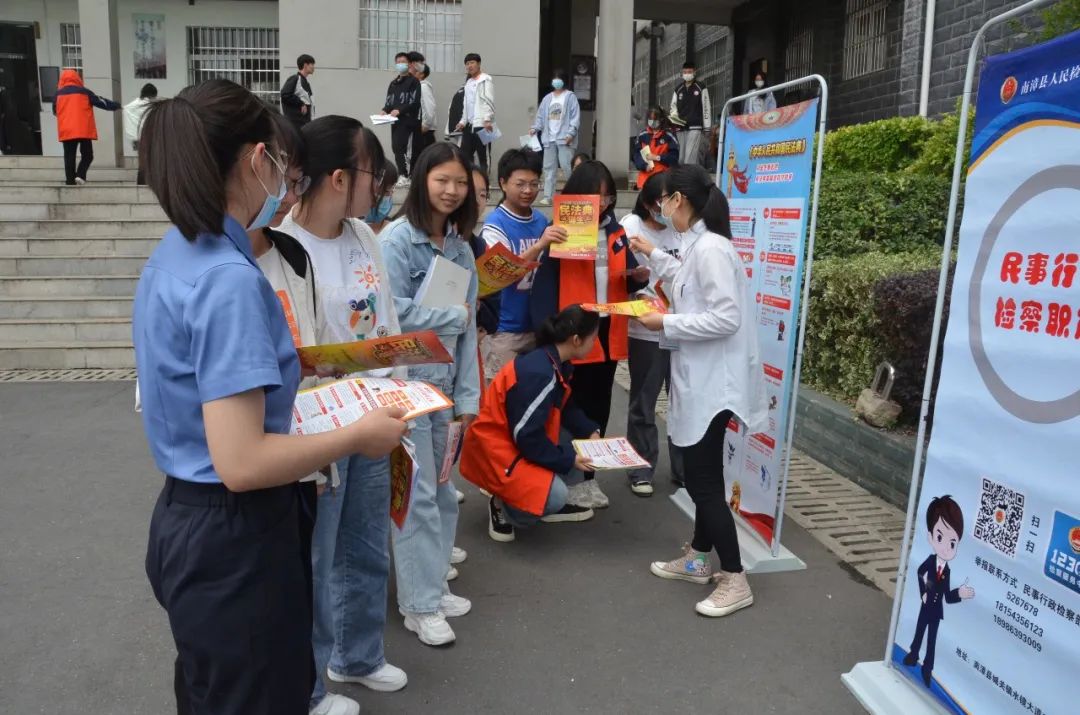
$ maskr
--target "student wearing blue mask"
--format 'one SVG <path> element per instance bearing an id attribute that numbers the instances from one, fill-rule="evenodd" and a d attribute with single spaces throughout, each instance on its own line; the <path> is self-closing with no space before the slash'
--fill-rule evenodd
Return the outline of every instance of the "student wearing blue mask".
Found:
<path id="1" fill-rule="evenodd" d="M 422 90 L 420 82 L 410 71 L 415 58 L 422 62 L 422 56 L 417 53 L 398 52 L 395 58 L 395 70 L 397 75 L 389 84 L 382 113 L 397 118 L 391 128 L 392 149 L 399 176 L 398 186 L 407 187 L 409 180 L 409 166 L 407 160 L 408 145 L 420 128 Z"/>
<path id="2" fill-rule="evenodd" d="M 650 465 L 657 465 L 659 453 L 658 431 L 655 418 L 655 408 L 660 391 L 669 380 L 670 351 L 660 342 L 658 333 L 648 330 L 635 321 L 630 321 L 628 330 L 629 338 L 628 359 L 631 382 L 626 434 L 629 441 Z M 655 173 L 644 183 L 632 212 L 619 221 L 629 238 L 643 237 L 661 251 L 678 258 L 680 242 L 677 235 L 660 212 L 659 200 L 663 192 L 664 177 Z M 632 492 L 640 497 L 650 497 L 653 493 L 654 467 L 630 469 L 627 474 Z M 650 275 L 648 286 L 638 292 L 639 296 L 666 299 L 666 288 L 657 276 Z M 683 480 L 680 453 L 668 439 L 672 479 L 679 485 Z M 636 252 L 635 257 L 642 266 L 647 264 L 646 257 Z"/>
<path id="3" fill-rule="evenodd" d="M 543 148 L 544 195 L 539 204 L 545 206 L 551 204 L 554 193 L 557 172 L 561 168 L 568 179 L 571 172 L 571 164 L 577 145 L 580 126 L 580 106 L 575 94 L 566 88 L 567 74 L 563 69 L 555 69 L 551 84 L 552 92 L 548 93 L 541 102 L 530 130 L 530 136 L 540 135 Z"/>
<path id="4" fill-rule="evenodd" d="M 385 187 L 383 149 L 374 134 L 353 118 L 332 115 L 316 119 L 302 129 L 306 151 L 303 170 L 312 183 L 292 213 L 284 219 L 278 230 L 295 238 L 310 254 L 316 274 L 318 344 L 343 343 L 401 334 L 390 283 L 377 238 L 366 224 L 353 216 L 366 214 Z M 387 662 L 383 651 L 390 558 L 389 541 L 390 464 L 386 455 L 373 459 L 357 454 L 335 464 L 340 486 L 320 496 L 312 549 L 314 576 L 314 646 L 317 677 L 310 705 L 316 710 L 326 697 L 323 675 L 336 682 L 360 684 L 383 693 L 402 689 L 408 681 L 405 672 Z M 370 370 L 350 377 L 407 377 L 405 368 Z"/>
<path id="5" fill-rule="evenodd" d="M 156 248 L 140 275 L 133 310 L 133 339 L 142 395 L 142 419 L 153 459 L 165 478 L 150 524 L 146 569 L 156 599 L 165 608 L 178 653 L 174 682 L 178 712 L 307 712 L 314 680 L 310 594 L 310 518 L 302 516 L 300 480 L 325 465 L 355 453 L 378 459 L 396 447 L 407 429 L 402 408 L 382 409 L 338 431 L 297 437 L 288 433 L 301 370 L 289 326 L 273 288 L 259 269 L 246 231 L 268 226 L 289 188 L 271 109 L 246 89 L 217 78 L 183 90 L 176 98 L 155 103 L 147 112 L 140 141 L 140 166 L 172 225 Z"/>
<path id="6" fill-rule="evenodd" d="M 394 161 L 387 160 L 384 165 L 381 195 L 368 212 L 363 220 L 377 236 L 389 222 L 393 209 L 393 193 L 399 177 Z"/>

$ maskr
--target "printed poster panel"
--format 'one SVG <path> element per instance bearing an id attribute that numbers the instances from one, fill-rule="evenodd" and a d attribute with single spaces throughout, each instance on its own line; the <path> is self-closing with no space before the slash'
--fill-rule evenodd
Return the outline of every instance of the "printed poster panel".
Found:
<path id="1" fill-rule="evenodd" d="M 568 233 L 568 239 L 563 243 L 552 244 L 548 254 L 553 258 L 572 260 L 595 260 L 597 256 L 601 198 L 597 195 L 572 195 L 560 194 L 555 197 L 553 203 L 553 224 L 565 228 Z"/>
<path id="2" fill-rule="evenodd" d="M 789 401 L 793 387 L 793 373 L 812 168 L 813 140 L 816 128 L 818 99 L 760 113 L 729 117 L 719 163 L 723 168 L 719 183 L 730 204 L 733 242 L 749 277 L 746 305 L 753 306 L 752 322 L 756 325 L 769 407 L 769 429 L 749 436 L 743 426 L 730 425 L 726 437 L 724 460 L 729 502 L 767 543 L 772 545 L 780 482 L 783 475 L 783 452 Z"/>
<path id="3" fill-rule="evenodd" d="M 895 667 L 955 713 L 1074 713 L 1079 711 L 1074 687 L 1080 668 L 1080 475 L 1076 463 L 1080 424 L 1080 231 L 1080 32 L 1043 45 L 988 59 L 982 72 L 954 282 L 931 439 L 892 659 Z"/>
<path id="4" fill-rule="evenodd" d="M 403 334 L 346 343 L 301 347 L 298 352 L 302 366 L 323 375 L 342 375 L 382 368 L 431 364 L 442 364 L 454 362 L 434 332 L 430 331 Z M 291 329 L 295 322 L 290 309 L 286 307 L 286 317 Z"/>

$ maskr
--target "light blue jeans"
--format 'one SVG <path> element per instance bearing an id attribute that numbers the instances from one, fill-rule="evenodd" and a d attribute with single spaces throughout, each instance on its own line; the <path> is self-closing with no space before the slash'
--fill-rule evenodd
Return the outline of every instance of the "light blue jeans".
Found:
<path id="1" fill-rule="evenodd" d="M 338 467 L 341 484 L 334 490 L 328 488 L 319 498 L 312 547 L 314 592 L 313 639 L 317 681 L 310 701 L 313 708 L 326 694 L 324 680 L 328 666 L 334 672 L 354 676 L 367 676 L 384 665 L 384 638 L 389 570 L 389 533 L 390 475 L 388 458 L 371 460 L 358 455 L 339 461 Z"/>
<path id="2" fill-rule="evenodd" d="M 446 579 L 455 538 L 459 512 L 455 487 L 451 481 L 438 485 L 436 465 L 441 466 L 449 423 L 453 417 L 452 410 L 444 410 L 417 418 L 413 423 L 409 438 L 415 444 L 420 470 L 418 478 L 414 480 L 407 514 L 403 529 L 391 529 L 397 582 L 398 603 L 402 610 L 413 613 L 432 613 L 438 610 L 441 598 L 448 590 Z M 431 381 L 447 395 L 452 394 L 452 385 Z"/>
<path id="3" fill-rule="evenodd" d="M 567 502 L 568 494 L 568 488 L 562 477 L 553 475 L 551 484 L 543 512 L 543 516 L 556 513 L 562 509 Z M 522 511 L 503 503 L 502 510 L 505 520 L 516 528 L 528 528 L 540 521 L 541 516 Z"/>
<path id="4" fill-rule="evenodd" d="M 571 171 L 571 163 L 575 150 L 572 146 L 561 143 L 552 143 L 544 147 L 543 157 L 544 189 L 543 198 L 548 199 L 553 198 L 558 168 L 562 168 L 567 179 Z"/>

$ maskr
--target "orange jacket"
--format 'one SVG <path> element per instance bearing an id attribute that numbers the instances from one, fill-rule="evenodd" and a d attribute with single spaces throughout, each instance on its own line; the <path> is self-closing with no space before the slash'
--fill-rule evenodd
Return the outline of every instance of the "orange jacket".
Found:
<path id="1" fill-rule="evenodd" d="M 59 141 L 65 141 L 83 139 L 99 139 L 92 107 L 96 107 L 109 111 L 117 111 L 122 107 L 118 103 L 99 97 L 84 86 L 81 77 L 75 69 L 64 69 L 61 74 L 56 97 L 53 106 L 53 112 L 57 117 Z"/>
<path id="2" fill-rule="evenodd" d="M 542 516 L 554 474 L 566 474 L 573 468 L 575 457 L 572 447 L 560 443 L 560 431 L 563 426 L 575 437 L 586 438 L 599 429 L 574 404 L 569 404 L 571 365 L 560 362 L 557 350 L 552 346 L 546 346 L 517 357 L 502 368 L 482 397 L 479 415 L 465 435 L 460 460 L 460 472 L 466 480 L 499 497 L 511 507 L 535 515 Z"/>
<path id="3" fill-rule="evenodd" d="M 678 143 L 674 136 L 668 131 L 661 129 L 657 130 L 646 130 L 639 135 L 637 141 L 638 150 L 632 158 L 638 170 L 637 186 L 639 190 L 643 188 L 647 179 L 656 174 L 667 171 L 673 166 L 678 165 Z M 651 155 L 656 157 L 653 161 L 653 169 L 649 170 L 647 164 L 640 154 L 640 149 L 648 148 Z"/>

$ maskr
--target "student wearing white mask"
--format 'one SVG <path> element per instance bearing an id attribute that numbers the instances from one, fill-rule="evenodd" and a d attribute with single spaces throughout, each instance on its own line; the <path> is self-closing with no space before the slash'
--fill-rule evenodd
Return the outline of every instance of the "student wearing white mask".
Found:
<path id="1" fill-rule="evenodd" d="M 705 132 L 710 129 L 712 112 L 708 89 L 696 81 L 696 68 L 694 62 L 688 61 L 683 64 L 682 77 L 683 83 L 677 86 L 672 96 L 669 111 L 669 117 L 672 124 L 682 127 L 678 135 L 680 153 L 678 161 L 682 164 L 696 164 L 700 161 L 701 147 Z"/>
<path id="2" fill-rule="evenodd" d="M 552 91 L 545 96 L 539 107 L 529 134 L 533 136 L 540 135 L 543 148 L 543 178 L 544 193 L 539 205 L 550 205 L 554 192 L 558 169 L 562 169 L 567 178 L 571 172 L 571 162 L 575 152 L 580 124 L 580 106 L 575 94 L 565 88 L 567 73 L 561 69 L 555 69 L 551 83 Z"/>
<path id="3" fill-rule="evenodd" d="M 686 487 L 695 505 L 694 537 L 684 553 L 673 560 L 652 562 L 651 572 L 658 577 L 707 584 L 710 580 L 709 552 L 716 549 L 721 563 L 718 587 L 695 607 L 697 613 L 717 618 L 753 604 L 753 596 L 743 570 L 734 518 L 727 504 L 721 455 L 728 422 L 736 418 L 751 434 L 767 428 L 768 413 L 761 362 L 759 358 L 752 300 L 748 300 L 747 277 L 740 257 L 731 242 L 729 209 L 725 197 L 700 166 L 680 166 L 663 175 L 665 183 L 660 205 L 662 215 L 681 236 L 681 260 L 659 249 L 640 235 L 631 238 L 632 250 L 645 256 L 652 272 L 670 288 L 671 313 L 646 315 L 637 320 L 647 329 L 661 332 L 662 340 L 677 347 L 671 354 L 669 436 L 682 451 Z"/>
<path id="4" fill-rule="evenodd" d="M 774 94 L 770 91 L 766 93 L 752 97 L 744 101 L 743 108 L 743 114 L 754 114 L 776 109 L 777 105 Z M 764 88 L 767 84 L 767 80 L 766 75 L 762 72 L 757 72 L 754 77 L 754 85 L 753 89 L 759 90 Z"/>

